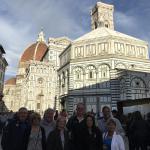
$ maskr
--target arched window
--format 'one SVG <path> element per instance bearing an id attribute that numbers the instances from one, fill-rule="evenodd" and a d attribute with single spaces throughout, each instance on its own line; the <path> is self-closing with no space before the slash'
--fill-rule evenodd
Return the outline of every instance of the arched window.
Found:
<path id="1" fill-rule="evenodd" d="M 76 67 L 73 71 L 74 80 L 83 80 L 83 69 L 80 67 Z"/>
<path id="2" fill-rule="evenodd" d="M 74 68 L 72 72 L 73 72 L 73 85 L 74 89 L 84 88 L 83 87 L 83 79 L 84 77 L 83 76 L 84 72 L 82 67 L 78 66 Z"/>
<path id="3" fill-rule="evenodd" d="M 91 70 L 89 73 L 89 78 L 93 79 L 91 78 L 93 78 L 93 72 Z"/>
<path id="4" fill-rule="evenodd" d="M 75 78 L 76 80 L 80 80 L 81 78 L 81 73 L 78 71 L 76 71 L 75 74 Z"/>
<path id="5" fill-rule="evenodd" d="M 110 77 L 110 70 L 108 65 L 101 65 L 98 70 L 99 72 L 99 78 L 102 79 L 109 79 Z"/>
<path id="6" fill-rule="evenodd" d="M 108 28 L 108 24 L 105 24 L 105 27 Z"/>
<path id="7" fill-rule="evenodd" d="M 104 22 L 104 26 L 107 28 L 109 28 L 109 22 L 107 20 Z"/>
<path id="8" fill-rule="evenodd" d="M 115 68 L 120 69 L 126 69 L 126 68 L 125 64 L 119 63 L 115 66 Z"/>
<path id="9" fill-rule="evenodd" d="M 96 79 L 96 68 L 93 66 L 91 65 L 87 67 L 86 70 L 86 79 Z"/>

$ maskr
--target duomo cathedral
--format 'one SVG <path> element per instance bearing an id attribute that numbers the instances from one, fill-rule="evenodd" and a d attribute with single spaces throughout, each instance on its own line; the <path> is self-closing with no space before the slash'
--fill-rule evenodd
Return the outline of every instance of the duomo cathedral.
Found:
<path id="1" fill-rule="evenodd" d="M 49 38 L 47 43 L 45 40 L 43 31 L 41 31 L 36 42 L 27 47 L 20 58 L 18 65 L 18 71 L 16 77 L 10 79 L 5 82 L 4 91 L 4 99 L 7 106 L 10 110 L 16 111 L 19 107 L 24 106 L 31 110 L 35 110 L 41 113 L 49 107 L 59 109 L 62 107 L 66 108 L 70 115 L 73 111 L 77 103 L 82 101 L 86 106 L 86 110 L 97 112 L 105 105 L 107 105 L 114 109 L 118 101 L 145 98 L 150 97 L 150 63 L 148 49 L 148 43 L 144 41 L 116 31 L 114 29 L 114 23 L 113 18 L 114 6 L 100 2 L 97 2 L 91 12 L 91 31 L 73 41 L 66 37 L 54 38 Z"/>

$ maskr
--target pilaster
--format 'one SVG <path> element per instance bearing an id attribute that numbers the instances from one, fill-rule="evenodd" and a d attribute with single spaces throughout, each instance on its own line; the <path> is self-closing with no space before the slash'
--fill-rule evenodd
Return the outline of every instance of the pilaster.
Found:
<path id="1" fill-rule="evenodd" d="M 131 82 L 130 75 L 126 75 L 125 86 L 126 84 L 126 98 L 127 100 L 131 100 L 132 98 L 132 94 L 130 82 Z"/>
<path id="2" fill-rule="evenodd" d="M 111 105 L 112 107 L 116 107 L 117 106 L 117 102 L 120 101 L 120 86 L 118 78 L 118 71 L 116 69 L 112 69 L 111 71 L 110 69 L 110 81 L 111 95 Z"/>

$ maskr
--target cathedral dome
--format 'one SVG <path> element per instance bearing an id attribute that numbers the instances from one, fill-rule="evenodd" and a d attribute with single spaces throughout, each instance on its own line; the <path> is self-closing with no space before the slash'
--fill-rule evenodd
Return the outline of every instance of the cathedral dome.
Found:
<path id="1" fill-rule="evenodd" d="M 25 62 L 31 60 L 33 60 L 40 61 L 44 55 L 48 48 L 48 46 L 47 46 L 44 38 L 44 34 L 43 31 L 41 31 L 38 36 L 37 42 L 33 44 L 32 44 L 26 49 L 25 50 L 22 56 L 21 57 L 20 62 Z"/>
<path id="2" fill-rule="evenodd" d="M 40 61 L 44 55 L 48 48 L 48 47 L 45 42 L 42 41 L 38 41 L 40 42 L 37 42 L 33 44 L 32 44 L 26 49 L 25 50 L 22 56 L 21 57 L 20 62 L 25 62 L 31 60 L 35 60 Z"/>
<path id="3" fill-rule="evenodd" d="M 5 85 L 16 85 L 16 78 L 15 77 L 13 78 L 8 79 L 5 83 Z"/>

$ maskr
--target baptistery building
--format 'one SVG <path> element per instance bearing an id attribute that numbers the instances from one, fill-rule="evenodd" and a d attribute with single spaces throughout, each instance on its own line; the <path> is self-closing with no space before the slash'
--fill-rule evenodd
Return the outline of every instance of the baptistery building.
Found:
<path id="1" fill-rule="evenodd" d="M 148 51 L 148 43 L 144 41 L 128 35 L 118 32 L 114 30 L 114 22 L 113 18 L 114 6 L 106 4 L 101 2 L 97 2 L 91 12 L 91 31 L 73 41 L 60 55 L 60 67 L 58 70 L 59 94 L 60 101 L 62 105 L 66 108 L 70 114 L 74 111 L 77 103 L 82 101 L 86 106 L 86 111 L 92 111 L 96 113 L 99 112 L 104 105 L 107 105 L 113 109 L 116 109 L 117 102 L 123 100 L 145 98 L 150 97 L 150 63 Z"/>

